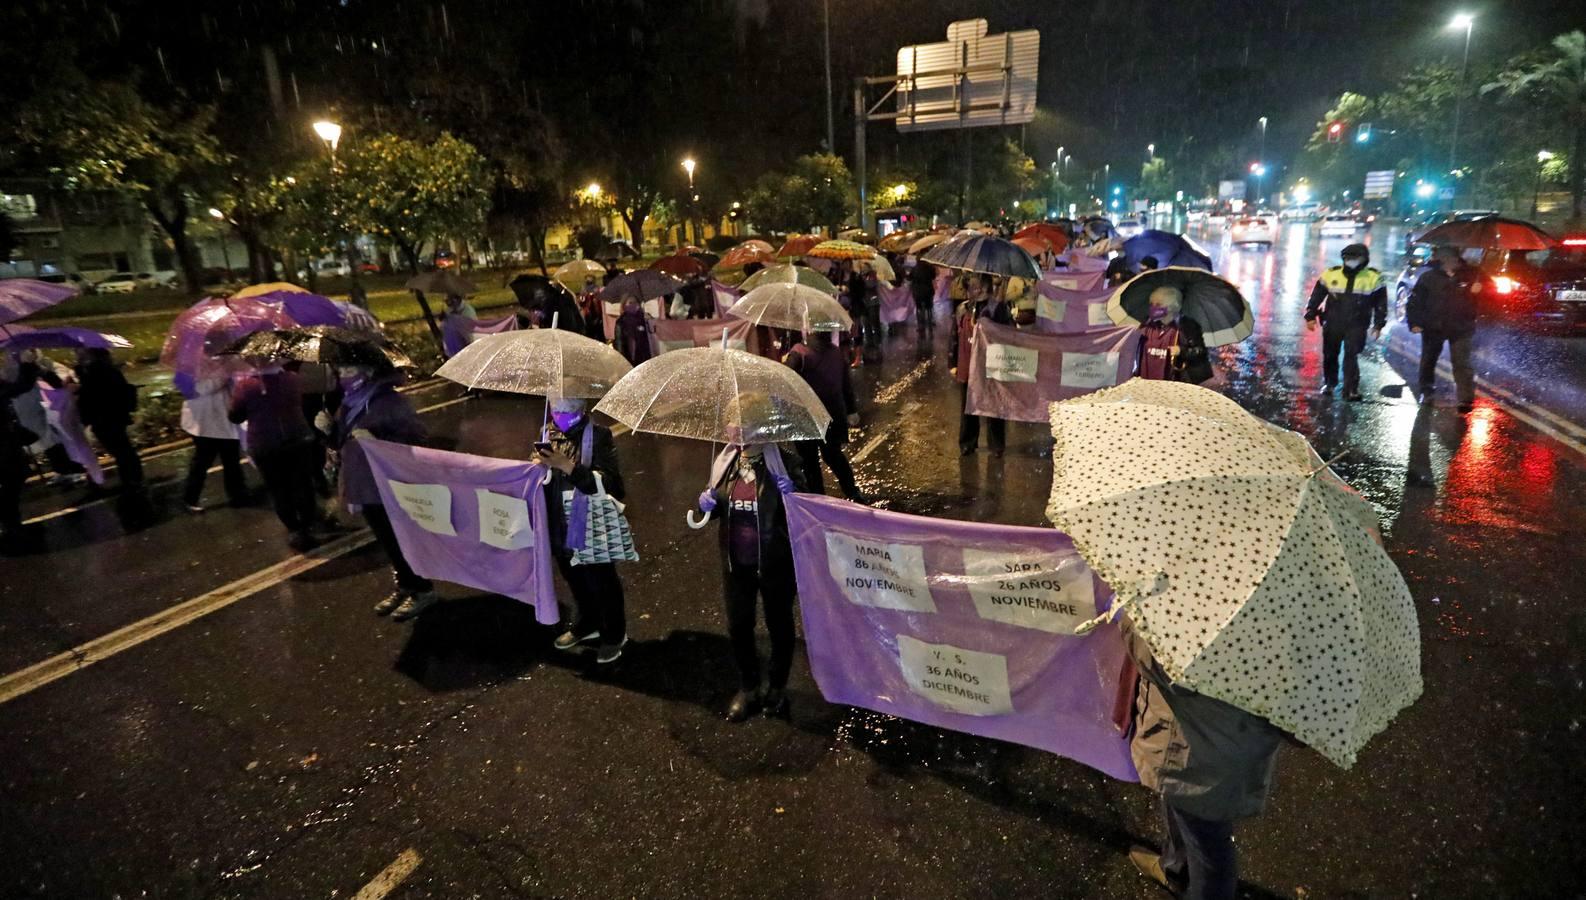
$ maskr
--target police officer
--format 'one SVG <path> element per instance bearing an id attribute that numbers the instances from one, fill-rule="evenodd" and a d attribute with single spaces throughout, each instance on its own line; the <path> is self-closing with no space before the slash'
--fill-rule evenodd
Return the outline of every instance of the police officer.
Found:
<path id="1" fill-rule="evenodd" d="M 1364 244 L 1347 245 L 1341 252 L 1342 265 L 1324 271 L 1314 287 L 1304 316 L 1308 330 L 1315 331 L 1318 317 L 1323 323 L 1323 365 L 1325 381 L 1322 393 L 1330 395 L 1337 386 L 1340 348 L 1343 352 L 1343 385 L 1345 397 L 1351 401 L 1360 401 L 1358 355 L 1364 347 L 1369 326 L 1372 339 L 1377 339 L 1386 323 L 1387 298 L 1385 282 L 1379 270 L 1369 266 L 1369 252 Z"/>

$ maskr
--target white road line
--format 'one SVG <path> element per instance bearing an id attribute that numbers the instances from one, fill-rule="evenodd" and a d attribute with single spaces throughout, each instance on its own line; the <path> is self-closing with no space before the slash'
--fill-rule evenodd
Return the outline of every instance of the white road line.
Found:
<path id="1" fill-rule="evenodd" d="M 325 544 L 306 554 L 297 555 L 64 652 L 0 678 L 0 705 L 50 683 L 283 582 L 360 548 L 373 539 L 369 530 L 360 530 Z"/>
<path id="2" fill-rule="evenodd" d="M 414 848 L 407 848 L 397 858 L 354 895 L 352 900 L 382 900 L 405 881 L 423 860 Z"/>
<path id="3" fill-rule="evenodd" d="M 875 436 L 862 447 L 854 456 L 851 461 L 852 464 L 857 464 L 862 462 L 883 443 L 889 435 L 885 432 Z"/>

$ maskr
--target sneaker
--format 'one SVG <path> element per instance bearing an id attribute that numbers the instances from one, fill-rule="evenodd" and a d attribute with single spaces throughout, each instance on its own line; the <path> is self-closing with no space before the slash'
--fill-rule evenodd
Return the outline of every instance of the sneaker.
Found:
<path id="1" fill-rule="evenodd" d="M 740 723 L 746 720 L 761 708 L 761 702 L 758 690 L 741 690 L 736 694 L 726 710 L 725 716 L 728 722 Z"/>
<path id="2" fill-rule="evenodd" d="M 628 639 L 625 635 L 621 643 L 613 644 L 602 644 L 596 656 L 596 665 L 607 665 L 615 662 L 620 659 Z"/>
<path id="3" fill-rule="evenodd" d="M 433 590 L 406 597 L 390 616 L 395 621 L 406 621 L 415 617 L 440 601 L 440 597 Z"/>
<path id="4" fill-rule="evenodd" d="M 582 644 L 597 642 L 600 638 L 600 632 L 594 631 L 580 635 L 574 630 L 570 629 L 555 639 L 553 645 L 555 649 L 566 651 L 572 650 Z"/>
<path id="5" fill-rule="evenodd" d="M 410 595 L 402 589 L 396 589 L 374 606 L 374 612 L 378 615 L 386 615 L 391 613 Z"/>
<path id="6" fill-rule="evenodd" d="M 184 506 L 187 512 L 194 514 L 200 514 L 204 512 L 205 508 L 203 505 L 195 503 L 185 503 Z"/>

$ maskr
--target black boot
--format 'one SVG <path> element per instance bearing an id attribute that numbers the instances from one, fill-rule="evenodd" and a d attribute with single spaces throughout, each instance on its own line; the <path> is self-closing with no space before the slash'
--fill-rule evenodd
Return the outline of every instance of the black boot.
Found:
<path id="1" fill-rule="evenodd" d="M 765 694 L 763 700 L 763 714 L 771 718 L 790 719 L 790 702 L 785 690 L 781 688 L 769 688 Z"/>
<path id="2" fill-rule="evenodd" d="M 761 699 L 757 688 L 750 690 L 740 690 L 733 698 L 726 711 L 726 718 L 729 722 L 740 723 L 746 720 L 761 709 Z"/>

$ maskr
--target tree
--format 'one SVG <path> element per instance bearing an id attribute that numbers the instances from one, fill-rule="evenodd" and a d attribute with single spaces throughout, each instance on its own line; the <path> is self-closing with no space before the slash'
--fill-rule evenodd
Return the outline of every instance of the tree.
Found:
<path id="1" fill-rule="evenodd" d="M 1516 60 L 1493 81 L 1482 88 L 1483 92 L 1499 91 L 1510 100 L 1527 99 L 1546 105 L 1568 128 L 1571 143 L 1569 179 L 1572 206 L 1571 221 L 1579 223 L 1582 219 L 1583 184 L 1586 180 L 1586 33 L 1575 31 L 1555 37 L 1551 43 L 1551 51 L 1537 58 Z"/>
<path id="2" fill-rule="evenodd" d="M 855 210 L 853 179 L 841 158 L 828 154 L 812 154 L 798 158 L 787 172 L 763 174 L 743 200 L 747 217 L 760 229 L 782 232 L 808 230 L 815 226 L 824 226 L 832 232 Z"/>
<path id="3" fill-rule="evenodd" d="M 1176 188 L 1175 176 L 1164 158 L 1154 157 L 1142 165 L 1140 181 L 1137 192 L 1141 198 L 1154 201 L 1167 199 L 1174 195 Z"/>
<path id="4" fill-rule="evenodd" d="M 340 221 L 352 232 L 376 235 L 391 241 L 399 250 L 410 272 L 418 272 L 419 252 L 424 243 L 444 236 L 473 234 L 482 226 L 490 197 L 491 179 L 485 159 L 472 145 L 445 132 L 435 142 L 423 143 L 388 133 L 353 142 L 341 152 L 332 187 Z"/>
<path id="5" fill-rule="evenodd" d="M 1037 174 L 1034 161 L 1020 150 L 1017 142 L 999 136 L 989 147 L 975 152 L 973 180 L 966 201 L 965 217 L 993 220 L 1016 215 L 1019 202 L 1031 196 L 1037 186 Z"/>

